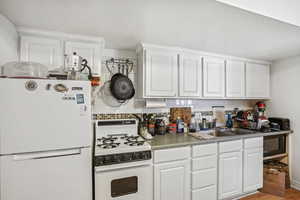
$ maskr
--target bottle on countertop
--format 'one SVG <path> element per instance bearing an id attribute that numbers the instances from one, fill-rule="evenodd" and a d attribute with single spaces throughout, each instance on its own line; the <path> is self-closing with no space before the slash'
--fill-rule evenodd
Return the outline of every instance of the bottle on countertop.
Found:
<path id="1" fill-rule="evenodd" d="M 155 134 L 155 121 L 154 116 L 151 116 L 148 120 L 148 131 L 153 137 Z"/>
<path id="2" fill-rule="evenodd" d="M 198 124 L 196 119 L 195 114 L 192 114 L 191 121 L 189 127 L 189 131 L 192 132 L 196 132 L 197 130 L 197 124 Z"/>
<path id="3" fill-rule="evenodd" d="M 226 127 L 228 128 L 232 128 L 233 126 L 233 122 L 231 114 L 228 114 L 227 116 Z"/>
<path id="4" fill-rule="evenodd" d="M 189 129 L 187 123 L 184 123 L 184 133 L 188 133 Z"/>
<path id="5" fill-rule="evenodd" d="M 208 127 L 207 119 L 206 118 L 202 118 L 202 130 L 206 130 L 210 127 Z"/>
<path id="6" fill-rule="evenodd" d="M 183 133 L 184 131 L 184 122 L 183 121 L 179 116 L 176 121 L 177 129 L 177 133 Z"/>

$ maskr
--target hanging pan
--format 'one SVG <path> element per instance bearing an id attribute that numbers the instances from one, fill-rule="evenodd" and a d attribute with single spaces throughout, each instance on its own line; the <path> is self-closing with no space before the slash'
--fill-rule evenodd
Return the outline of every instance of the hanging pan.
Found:
<path id="1" fill-rule="evenodd" d="M 110 85 L 110 89 L 112 94 L 117 100 L 124 101 L 131 99 L 135 94 L 135 90 L 132 82 L 128 77 L 129 71 L 129 67 L 126 63 L 126 65 L 118 66 L 118 73 L 114 74 L 111 79 Z M 122 74 L 120 70 L 120 69 L 122 66 Z M 123 71 L 127 70 L 126 71 L 126 72 Z M 125 68 L 126 66 L 126 70 Z"/>

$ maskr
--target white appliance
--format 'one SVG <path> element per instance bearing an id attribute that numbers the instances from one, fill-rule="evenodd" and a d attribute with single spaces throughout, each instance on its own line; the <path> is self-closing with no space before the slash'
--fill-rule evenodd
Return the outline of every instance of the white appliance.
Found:
<path id="1" fill-rule="evenodd" d="M 130 119 L 124 120 L 103 120 L 95 122 L 96 128 L 94 167 L 95 179 L 95 200 L 153 200 L 153 171 L 151 150 L 151 146 L 140 137 L 137 132 L 138 128 L 137 121 Z"/>
<path id="2" fill-rule="evenodd" d="M 0 81 L 0 110 L 1 112 L 0 119 L 0 200 L 71 200 L 92 200 L 92 155 L 91 151 L 92 141 L 92 130 L 90 96 L 90 82 L 78 81 L 65 81 L 33 79 L 12 79 L 2 78 Z"/>

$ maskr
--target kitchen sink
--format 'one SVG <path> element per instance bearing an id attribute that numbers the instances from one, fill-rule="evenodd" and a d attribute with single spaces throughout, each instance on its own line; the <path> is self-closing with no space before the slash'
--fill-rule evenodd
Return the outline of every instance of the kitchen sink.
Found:
<path id="1" fill-rule="evenodd" d="M 255 131 L 251 130 L 236 128 L 230 128 L 232 129 L 224 128 L 218 128 L 212 133 L 209 134 L 216 137 L 219 137 L 231 136 L 242 135 L 251 134 L 255 133 Z"/>

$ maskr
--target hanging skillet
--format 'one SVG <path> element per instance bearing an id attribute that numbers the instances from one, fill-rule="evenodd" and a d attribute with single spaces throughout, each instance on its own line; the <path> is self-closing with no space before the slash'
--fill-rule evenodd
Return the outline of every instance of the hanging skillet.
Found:
<path id="1" fill-rule="evenodd" d="M 135 94 L 135 90 L 132 81 L 128 78 L 129 68 L 127 64 L 126 65 L 126 75 L 124 75 L 124 65 L 122 65 L 122 74 L 120 71 L 120 65 L 119 68 L 119 72 L 116 74 L 112 76 L 111 81 L 110 87 L 112 95 L 118 100 L 123 101 L 125 101 L 131 99 Z"/>

